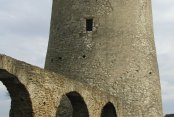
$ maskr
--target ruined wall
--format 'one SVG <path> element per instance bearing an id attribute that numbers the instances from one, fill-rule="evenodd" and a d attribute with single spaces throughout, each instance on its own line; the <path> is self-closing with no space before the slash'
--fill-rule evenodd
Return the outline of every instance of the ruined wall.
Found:
<path id="1" fill-rule="evenodd" d="M 68 78 L 77 80 L 98 88 L 118 97 L 118 98 L 123 104 L 123 117 L 162 117 L 162 109 L 160 87 L 159 76 L 154 41 L 152 23 L 151 0 L 53 0 L 53 6 L 50 36 L 46 61 L 45 68 L 58 73 L 64 75 Z M 86 19 L 93 19 L 93 31 L 86 31 Z"/>
<path id="2" fill-rule="evenodd" d="M 113 104 L 117 112 L 118 117 L 122 117 L 122 109 L 121 102 L 118 101 L 117 98 L 112 96 L 107 93 L 102 92 L 95 87 L 90 87 L 84 84 L 69 79 L 61 75 L 53 73 L 25 63 L 11 58 L 4 55 L 0 55 L 0 79 L 7 88 L 10 94 L 12 101 L 11 113 L 10 117 L 60 117 L 57 113 L 58 113 L 61 101 L 65 94 L 67 96 L 72 99 L 72 103 L 78 104 L 79 103 L 76 97 L 79 96 L 83 100 L 87 110 L 89 117 L 100 117 L 102 112 L 103 107 L 109 102 Z M 79 110 L 83 107 L 82 107 L 77 109 Z M 77 115 L 76 117 L 82 117 Z M 61 116 L 62 117 L 66 116 Z"/>

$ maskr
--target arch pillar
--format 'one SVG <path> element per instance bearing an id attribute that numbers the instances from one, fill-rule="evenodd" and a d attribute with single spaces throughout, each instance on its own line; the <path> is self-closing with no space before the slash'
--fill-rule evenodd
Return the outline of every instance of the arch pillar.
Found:
<path id="1" fill-rule="evenodd" d="M 29 93 L 26 88 L 18 79 L 15 75 L 9 73 L 5 70 L 4 69 L 0 69 L 0 80 L 6 87 L 8 91 L 11 98 L 11 107 L 9 115 L 9 117 L 33 117 L 33 112 L 32 105 Z"/>

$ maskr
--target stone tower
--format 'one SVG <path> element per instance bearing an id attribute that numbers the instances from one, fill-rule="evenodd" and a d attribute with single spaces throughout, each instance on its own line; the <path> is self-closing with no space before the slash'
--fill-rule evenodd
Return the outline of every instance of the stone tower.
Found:
<path id="1" fill-rule="evenodd" d="M 61 74 L 67 77 L 87 84 L 108 92 L 121 102 L 121 109 L 124 117 L 162 117 L 162 113 L 161 98 L 159 77 L 153 33 L 152 23 L 151 0 L 53 0 L 52 16 L 51 25 L 50 36 L 45 66 L 45 69 Z"/>

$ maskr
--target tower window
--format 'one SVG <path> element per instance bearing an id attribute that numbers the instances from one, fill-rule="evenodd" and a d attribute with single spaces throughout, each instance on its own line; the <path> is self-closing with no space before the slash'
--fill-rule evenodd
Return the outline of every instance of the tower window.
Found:
<path id="1" fill-rule="evenodd" d="M 92 31 L 93 29 L 93 19 L 86 19 L 86 31 Z"/>

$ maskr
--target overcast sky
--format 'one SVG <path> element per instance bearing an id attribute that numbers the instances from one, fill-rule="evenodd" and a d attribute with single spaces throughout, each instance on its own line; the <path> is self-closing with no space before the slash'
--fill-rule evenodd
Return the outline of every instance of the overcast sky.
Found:
<path id="1" fill-rule="evenodd" d="M 52 0 L 0 0 L 0 53 L 5 54 L 28 63 L 42 67 L 44 66 L 46 52 L 49 34 L 49 29 L 51 10 L 51 5 Z M 163 107 L 164 113 L 174 113 L 174 0 L 153 0 L 153 9 L 154 29 L 155 39 L 157 50 L 158 61 L 160 73 L 161 85 L 162 89 Z M 9 110 L 10 106 L 10 98 L 8 98 L 6 88 L 0 83 L 0 117 L 8 117 Z"/>

